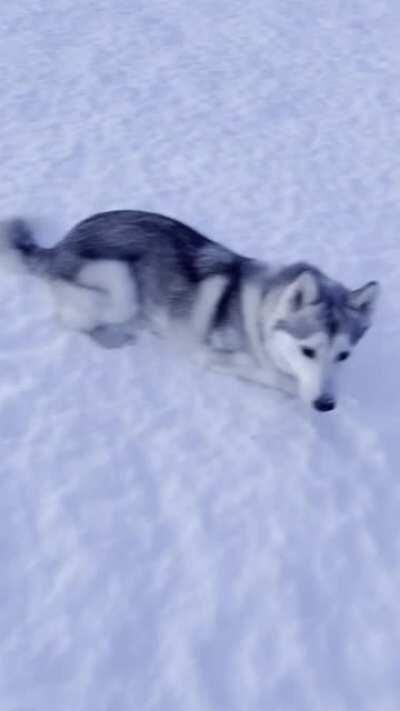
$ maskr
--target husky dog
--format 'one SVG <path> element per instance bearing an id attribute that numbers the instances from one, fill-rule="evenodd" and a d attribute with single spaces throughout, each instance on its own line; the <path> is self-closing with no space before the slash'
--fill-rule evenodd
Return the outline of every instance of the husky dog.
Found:
<path id="1" fill-rule="evenodd" d="M 26 223 L 21 220 L 12 220 L 2 224 L 1 258 L 45 278 L 51 285 L 59 318 L 66 327 L 85 333 L 105 347 L 118 347 L 132 342 L 143 324 L 160 333 L 185 339 L 205 366 L 296 394 L 319 411 L 333 410 L 336 404 L 337 377 L 341 366 L 370 325 L 379 289 L 377 282 L 371 281 L 358 289 L 351 290 L 331 279 L 314 266 L 302 262 L 279 268 L 237 254 L 177 221 L 160 215 L 136 211 L 115 211 L 95 215 L 79 223 L 54 248 L 44 248 L 36 244 Z"/>

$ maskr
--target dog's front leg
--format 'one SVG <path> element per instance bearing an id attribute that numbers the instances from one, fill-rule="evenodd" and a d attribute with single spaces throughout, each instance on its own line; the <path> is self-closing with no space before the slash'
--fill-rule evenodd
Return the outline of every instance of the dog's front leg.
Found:
<path id="1" fill-rule="evenodd" d="M 263 367 L 257 364 L 252 357 L 244 352 L 222 352 L 215 351 L 210 353 L 204 363 L 206 367 L 214 371 L 228 374 L 269 387 L 280 390 L 288 394 L 293 395 L 297 394 L 297 389 L 295 379 L 277 370 L 271 365 L 267 364 Z"/>

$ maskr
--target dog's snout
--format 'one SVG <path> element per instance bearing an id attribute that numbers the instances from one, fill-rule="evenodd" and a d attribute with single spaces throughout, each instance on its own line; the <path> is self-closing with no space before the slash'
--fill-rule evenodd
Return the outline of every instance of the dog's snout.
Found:
<path id="1" fill-rule="evenodd" d="M 315 400 L 313 404 L 315 409 L 321 412 L 326 412 L 330 411 L 334 409 L 336 405 L 336 403 L 333 397 L 329 395 L 324 395 Z"/>

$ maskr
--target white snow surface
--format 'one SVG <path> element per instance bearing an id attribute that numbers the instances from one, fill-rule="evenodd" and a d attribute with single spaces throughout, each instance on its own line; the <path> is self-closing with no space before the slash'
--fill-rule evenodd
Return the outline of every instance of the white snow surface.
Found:
<path id="1" fill-rule="evenodd" d="M 247 0 L 85 0 L 3 1 L 0 11 L 0 172 L 1 216 L 20 215 L 33 220 L 41 244 L 53 244 L 77 221 L 97 211 L 121 208 L 155 210 L 182 220 L 235 249 L 266 260 L 308 259 L 351 286 L 376 277 L 384 292 L 374 326 L 347 366 L 339 408 L 330 415 L 318 415 L 272 391 L 199 370 L 149 335 L 136 347 L 106 352 L 82 336 L 60 331 L 45 286 L 34 278 L 3 274 L 0 283 L 0 602 L 0 711 L 397 711 L 400 707 L 400 491 L 399 487 L 400 219 L 400 7 L 397 0 Z"/>

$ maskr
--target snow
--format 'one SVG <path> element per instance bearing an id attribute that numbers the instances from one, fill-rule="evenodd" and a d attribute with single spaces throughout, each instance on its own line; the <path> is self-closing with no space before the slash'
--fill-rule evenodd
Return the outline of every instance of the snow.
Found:
<path id="1" fill-rule="evenodd" d="M 399 262 L 400 180 L 399 7 L 395 0 L 360 1 L 218 0 L 97 0 L 21 1 L 3 4 L 0 11 L 1 145 L 1 213 L 31 216 L 43 244 L 54 243 L 78 220 L 98 211 L 125 207 L 153 210 L 179 218 L 238 250 L 264 259 L 309 259 L 354 287 L 374 277 L 383 283 L 383 295 L 376 324 L 347 366 L 340 407 L 331 415 L 320 416 L 274 392 L 198 370 L 149 335 L 134 349 L 104 351 L 80 336 L 59 330 L 45 286 L 29 277 L 2 275 L 0 286 L 0 553 L 0 711 L 377 711 L 398 711 L 400 700 L 399 401 Z"/>

